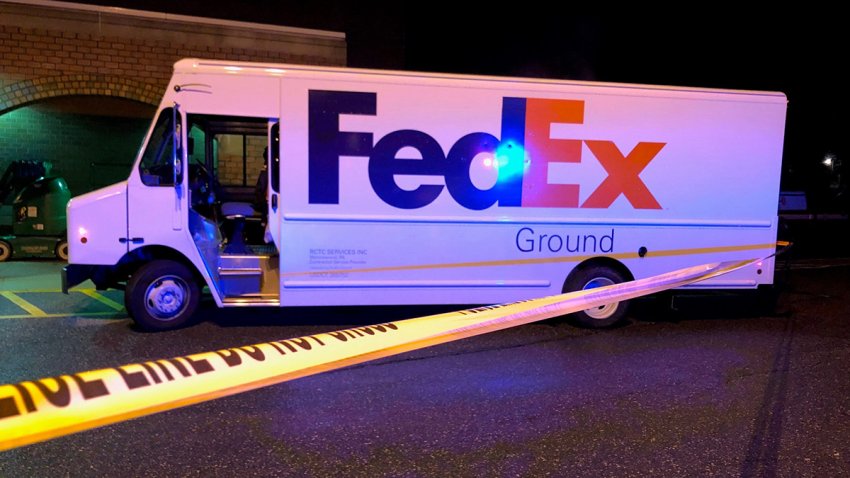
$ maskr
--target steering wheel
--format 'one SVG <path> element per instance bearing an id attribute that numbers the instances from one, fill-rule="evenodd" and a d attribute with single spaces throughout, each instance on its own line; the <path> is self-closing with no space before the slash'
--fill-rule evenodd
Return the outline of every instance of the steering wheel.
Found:
<path id="1" fill-rule="evenodd" d="M 192 208 L 209 209 L 216 203 L 216 197 L 217 185 L 214 177 L 206 167 L 199 162 L 190 164 L 190 189 L 192 192 Z"/>

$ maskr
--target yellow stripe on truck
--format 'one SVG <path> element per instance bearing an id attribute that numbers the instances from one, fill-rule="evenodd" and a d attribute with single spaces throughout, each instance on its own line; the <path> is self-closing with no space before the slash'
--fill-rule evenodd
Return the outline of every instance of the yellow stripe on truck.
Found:
<path id="1" fill-rule="evenodd" d="M 717 276 L 749 265 L 757 261 L 734 261 L 692 267 L 636 281 L 537 299 L 411 319 L 178 357 L 131 364 L 122 366 L 0 386 L 0 450 L 7 450 L 88 429 L 266 386 L 387 356 L 533 322 L 676 287 Z"/>
<path id="2" fill-rule="evenodd" d="M 286 278 L 291 277 L 345 273 L 365 273 L 422 270 L 458 268 L 528 265 L 536 264 L 580 262 L 591 259 L 605 257 L 621 260 L 641 258 L 638 252 L 634 252 L 624 253 L 602 254 L 539 258 L 469 262 L 428 264 L 347 269 L 312 271 L 282 272 L 281 276 Z M 774 250 L 778 243 L 769 243 L 767 244 L 755 244 L 728 246 L 648 251 L 644 258 L 678 256 L 764 250 Z"/>

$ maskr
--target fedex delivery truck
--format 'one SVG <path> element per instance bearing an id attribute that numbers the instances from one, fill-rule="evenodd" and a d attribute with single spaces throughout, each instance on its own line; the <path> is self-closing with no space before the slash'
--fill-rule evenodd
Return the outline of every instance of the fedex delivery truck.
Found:
<path id="1" fill-rule="evenodd" d="M 708 262 L 769 256 L 774 250 L 786 103 L 782 93 L 399 72 L 187 59 L 179 61 L 127 180 L 73 199 L 67 208 L 70 262 L 63 274 L 64 291 L 90 277 L 98 288 L 124 288 L 127 312 L 141 327 L 160 330 L 180 326 L 194 313 L 205 286 L 218 306 L 268 306 L 502 303 L 621 282 Z M 768 258 L 761 263 L 695 287 L 749 289 L 773 283 L 774 262 Z M 608 326 L 622 318 L 627 304 L 617 303 L 581 312 L 575 319 L 587 326 Z"/>

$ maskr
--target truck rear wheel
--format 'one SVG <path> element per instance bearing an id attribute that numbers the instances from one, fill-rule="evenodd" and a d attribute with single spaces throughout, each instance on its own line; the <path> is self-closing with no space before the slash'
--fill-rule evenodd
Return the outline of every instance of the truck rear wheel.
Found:
<path id="1" fill-rule="evenodd" d="M 10 258 L 12 254 L 12 250 L 11 246 L 8 242 L 0 240 L 0 262 L 5 262 Z"/>
<path id="2" fill-rule="evenodd" d="M 141 329 L 152 331 L 170 330 L 183 326 L 188 322 L 197 308 L 199 301 L 200 289 L 190 270 L 182 264 L 169 260 L 158 260 L 142 265 L 131 277 L 125 292 L 125 305 L 129 314 Z"/>
<path id="3" fill-rule="evenodd" d="M 615 269 L 601 265 L 593 265 L 577 269 L 570 275 L 565 283 L 563 290 L 565 292 L 590 289 L 621 283 L 629 280 L 623 273 Z M 584 310 L 570 315 L 570 319 L 582 327 L 593 328 L 600 328 L 612 326 L 623 320 L 627 312 L 629 301 L 621 301 Z"/>

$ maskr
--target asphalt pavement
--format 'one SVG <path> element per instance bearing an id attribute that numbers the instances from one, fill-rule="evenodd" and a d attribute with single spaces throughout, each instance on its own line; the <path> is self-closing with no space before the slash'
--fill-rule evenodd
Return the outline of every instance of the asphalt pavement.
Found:
<path id="1" fill-rule="evenodd" d="M 787 273 L 776 310 L 767 314 L 750 299 L 726 295 L 679 298 L 671 311 L 667 295 L 637 302 L 627 326 L 602 331 L 580 330 L 560 321 L 548 321 L 442 345 L 92 430 L 0 453 L 0 476 L 642 476 L 842 476 L 850 474 L 850 379 L 846 366 L 850 357 L 850 260 L 809 258 Z M 203 322 L 179 331 L 151 334 L 137 331 L 120 308 L 120 292 L 66 297 L 58 293 L 57 263 L 31 262 L 0 264 L 0 289 L 44 312 L 35 316 L 5 295 L 0 296 L 0 384 L 311 334 L 432 313 L 439 308 L 323 308 L 250 311 L 202 306 Z"/>

